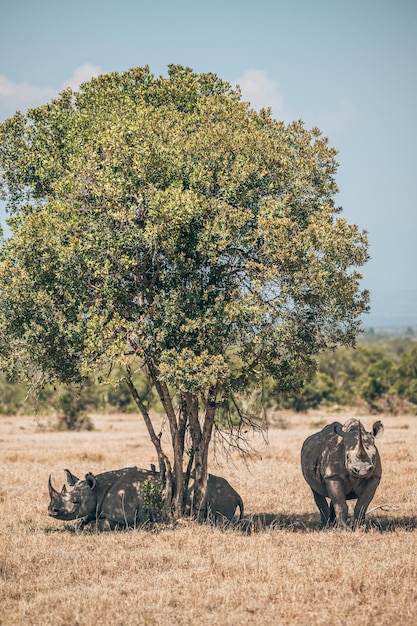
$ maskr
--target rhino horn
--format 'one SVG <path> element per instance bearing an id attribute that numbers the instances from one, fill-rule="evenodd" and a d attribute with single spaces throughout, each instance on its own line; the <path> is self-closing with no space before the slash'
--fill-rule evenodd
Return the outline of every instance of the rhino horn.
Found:
<path id="1" fill-rule="evenodd" d="M 342 430 L 346 433 L 355 428 L 359 428 L 359 430 L 361 429 L 360 422 L 358 419 L 354 418 L 349 418 L 344 424 L 342 428 Z"/>
<path id="2" fill-rule="evenodd" d="M 358 422 L 359 426 L 358 431 L 358 440 L 356 448 L 356 451 L 357 457 L 363 460 L 368 460 L 369 458 L 364 447 L 363 443 L 362 430 L 362 426 L 360 422 Z"/>
<path id="3" fill-rule="evenodd" d="M 49 475 L 49 477 L 48 484 L 50 497 L 52 498 L 52 496 L 59 493 L 53 486 L 51 480 L 51 475 Z"/>
<path id="4" fill-rule="evenodd" d="M 359 421 L 358 436 L 358 448 L 359 446 L 363 447 L 362 436 L 362 426 L 360 422 Z"/>

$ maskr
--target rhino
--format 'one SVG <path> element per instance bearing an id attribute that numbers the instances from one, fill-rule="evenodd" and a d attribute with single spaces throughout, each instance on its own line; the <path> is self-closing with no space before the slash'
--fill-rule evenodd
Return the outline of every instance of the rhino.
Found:
<path id="1" fill-rule="evenodd" d="M 48 511 L 49 515 L 57 519 L 66 521 L 78 520 L 81 529 L 90 524 L 94 524 L 97 530 L 109 530 L 122 527 L 134 527 L 142 523 L 159 519 L 161 504 L 156 487 L 161 488 L 160 474 L 153 469 L 147 470 L 131 467 L 95 475 L 88 473 L 81 481 L 66 468 L 68 488 L 65 484 L 60 492 L 54 488 L 50 476 L 48 481 L 50 500 Z M 240 518 L 243 514 L 243 501 L 239 495 L 226 480 L 220 477 L 209 475 L 204 510 L 199 512 L 199 518 L 207 519 L 210 515 L 217 521 L 223 518 L 232 519 L 238 505 L 240 510 Z M 191 510 L 192 489 L 187 495 L 187 509 Z"/>
<path id="2" fill-rule="evenodd" d="M 235 489 L 231 486 L 227 480 L 221 477 L 210 474 L 208 476 L 205 504 L 202 510 L 197 512 L 197 519 L 214 519 L 215 523 L 226 520 L 230 521 L 234 518 L 237 507 L 239 512 L 238 520 L 240 521 L 244 513 L 244 506 L 242 498 Z M 193 495 L 193 487 L 188 491 L 187 504 L 187 509 L 191 510 Z"/>
<path id="3" fill-rule="evenodd" d="M 310 436 L 304 441 L 301 451 L 301 464 L 303 476 L 313 492 L 315 502 L 320 512 L 322 526 L 335 525 L 340 528 L 347 528 L 348 511 L 347 500 L 357 499 L 354 510 L 353 528 L 358 527 L 364 519 L 368 507 L 373 498 L 381 479 L 382 471 L 380 456 L 373 440 L 383 435 L 383 424 L 377 420 L 372 427 L 372 432 L 367 432 L 358 419 L 350 418 L 343 424 L 335 422 L 326 426 L 320 431 Z M 330 499 L 330 505 L 326 499 Z"/>
<path id="4" fill-rule="evenodd" d="M 50 500 L 48 511 L 49 515 L 63 521 L 78 520 L 80 529 L 93 522 L 99 530 L 109 530 L 120 526 L 125 527 L 131 527 L 152 518 L 156 512 L 144 504 L 146 499 L 144 489 L 145 483 L 159 486 L 159 482 L 153 472 L 132 467 L 102 473 L 97 475 L 88 472 L 83 479 L 79 479 L 67 469 L 65 470 L 69 487 L 63 486 L 60 492 L 54 488 L 50 476 L 48 481 Z"/>

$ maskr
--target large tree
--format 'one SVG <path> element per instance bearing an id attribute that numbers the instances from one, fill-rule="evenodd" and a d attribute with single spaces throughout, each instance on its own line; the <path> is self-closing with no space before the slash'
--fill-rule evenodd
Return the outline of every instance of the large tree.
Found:
<path id="1" fill-rule="evenodd" d="M 78 382 L 93 372 L 104 373 L 116 362 L 124 368 L 125 380 L 145 420 L 166 479 L 165 504 L 181 516 L 184 489 L 183 474 L 188 452 L 194 462 L 197 510 L 203 501 L 207 476 L 208 451 L 219 409 L 232 405 L 243 420 L 238 394 L 272 376 L 278 391 L 295 391 L 315 372 L 317 352 L 340 344 L 353 345 L 360 326 L 360 316 L 367 307 L 367 293 L 360 289 L 358 268 L 368 259 L 366 235 L 337 214 L 342 210 L 334 205 L 336 154 L 316 127 L 308 132 L 300 121 L 287 125 L 272 118 L 270 110 L 253 111 L 237 90 L 211 73 L 198 75 L 188 68 L 170 65 L 168 76 L 155 78 L 146 67 L 101 76 L 83 84 L 77 93 L 67 89 L 49 104 L 12 117 L 0 126 L 0 167 L 3 195 L 8 202 L 12 235 L 2 247 L 0 281 L 0 351 L 4 367 L 42 383 L 47 381 Z M 170 428 L 172 451 L 165 452 L 150 412 L 134 385 L 132 373 L 142 367 L 160 397 Z"/>

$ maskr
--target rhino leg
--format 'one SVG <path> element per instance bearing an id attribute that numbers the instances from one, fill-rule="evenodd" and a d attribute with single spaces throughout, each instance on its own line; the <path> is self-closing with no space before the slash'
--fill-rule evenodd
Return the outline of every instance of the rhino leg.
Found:
<path id="1" fill-rule="evenodd" d="M 106 518 L 89 517 L 81 521 L 78 526 L 78 530 L 85 530 L 92 533 L 97 533 L 114 530 L 119 528 L 119 525 L 117 523 L 113 523 Z"/>
<path id="2" fill-rule="evenodd" d="M 361 525 L 365 518 L 366 512 L 370 503 L 374 497 L 375 493 L 380 481 L 380 477 L 371 477 L 367 482 L 365 491 L 358 496 L 357 502 L 354 509 L 354 526 L 357 527 Z"/>
<path id="3" fill-rule="evenodd" d="M 330 525 L 334 525 L 336 518 L 334 506 L 332 501 L 330 501 L 330 516 L 329 521 Z"/>
<path id="4" fill-rule="evenodd" d="M 96 532 L 100 532 L 113 530 L 115 528 L 119 526 L 111 523 L 108 519 L 104 518 L 105 519 L 99 518 L 96 522 L 95 526 Z"/>
<path id="5" fill-rule="evenodd" d="M 334 480 L 327 480 L 326 485 L 327 491 L 331 499 L 333 508 L 335 521 L 338 528 L 347 528 L 348 506 L 346 501 L 346 497 L 342 483 L 338 480 L 332 479 Z M 329 520 L 330 522 L 330 515 Z"/>
<path id="6" fill-rule="evenodd" d="M 330 510 L 326 498 L 317 492 L 312 490 L 315 502 L 320 512 L 321 522 L 322 526 L 327 526 L 329 522 L 330 518 Z"/>

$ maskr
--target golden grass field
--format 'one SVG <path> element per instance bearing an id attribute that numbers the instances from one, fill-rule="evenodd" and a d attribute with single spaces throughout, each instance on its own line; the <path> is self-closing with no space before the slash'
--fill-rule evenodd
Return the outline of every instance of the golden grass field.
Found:
<path id="1" fill-rule="evenodd" d="M 187 520 L 154 528 L 96 534 L 75 532 L 72 524 L 54 520 L 47 515 L 49 472 L 58 488 L 63 484 L 66 466 L 78 476 L 134 465 L 146 468 L 157 460 L 139 415 L 93 416 L 95 431 L 74 433 L 42 430 L 32 417 L 0 417 L 0 625 L 66 626 L 117 625 L 325 625 L 360 624 L 364 626 L 417 625 L 417 416 L 384 417 L 385 435 L 377 441 L 383 464 L 383 478 L 370 508 L 388 504 L 399 508 L 376 509 L 367 516 L 367 531 L 319 530 L 319 516 L 310 491 L 301 474 L 299 459 L 300 446 L 307 436 L 335 419 L 335 415 L 316 413 L 306 416 L 284 416 L 285 429 L 270 428 L 268 444 L 256 441 L 261 457 L 246 464 L 235 455 L 227 462 L 218 456 L 210 466 L 210 472 L 225 476 L 242 496 L 245 504 L 245 522 L 239 527 L 217 528 Z M 369 430 L 375 418 L 363 417 L 362 421 Z"/>

